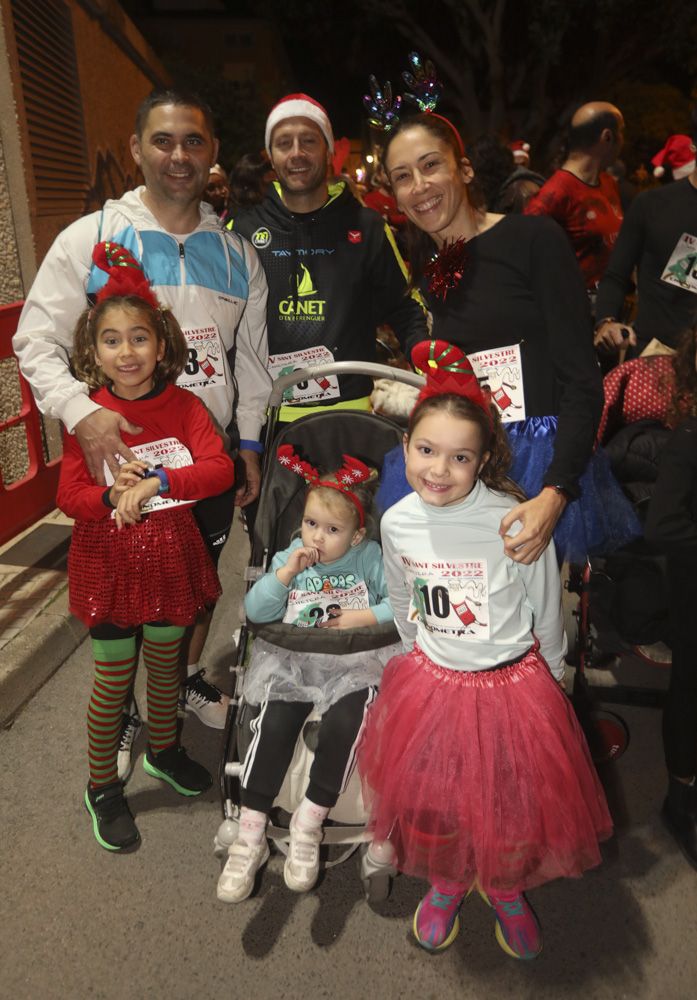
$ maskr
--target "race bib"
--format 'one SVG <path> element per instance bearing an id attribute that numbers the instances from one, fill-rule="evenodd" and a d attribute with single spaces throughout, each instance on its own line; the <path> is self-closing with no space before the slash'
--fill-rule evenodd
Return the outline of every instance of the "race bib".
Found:
<path id="1" fill-rule="evenodd" d="M 369 598 L 367 588 L 363 581 L 349 588 L 335 589 L 328 587 L 318 592 L 291 589 L 283 622 L 301 627 L 316 627 L 335 616 L 340 610 L 364 610 L 369 608 Z"/>
<path id="2" fill-rule="evenodd" d="M 176 438 L 168 438 L 132 446 L 131 449 L 138 459 L 145 462 L 152 468 L 160 465 L 174 469 L 194 465 L 190 451 Z M 157 495 L 152 498 L 141 508 L 143 512 L 150 512 L 181 505 L 191 505 L 194 501 L 177 500 Z M 115 479 L 105 462 L 104 471 L 106 486 L 111 488 Z M 116 511 L 112 511 L 113 518 Z"/>
<path id="3" fill-rule="evenodd" d="M 468 355 L 469 360 L 481 386 L 488 387 L 497 406 L 503 423 L 524 420 L 526 416 L 520 345 L 516 345 L 481 351 Z"/>
<path id="4" fill-rule="evenodd" d="M 309 367 L 331 363 L 335 360 L 331 352 L 322 345 L 299 351 L 269 356 L 268 369 L 269 373 L 274 380 L 281 376 Z M 299 383 L 285 390 L 283 396 L 284 403 L 299 403 L 306 404 L 338 398 L 340 394 L 337 376 L 320 376 Z"/>
<path id="5" fill-rule="evenodd" d="M 224 360 L 224 350 L 218 328 L 214 323 L 208 326 L 183 329 L 188 349 L 188 358 L 183 371 L 177 380 L 178 386 L 188 389 L 199 389 L 209 386 L 222 386 L 226 384 L 226 368 Z"/>
<path id="6" fill-rule="evenodd" d="M 693 293 L 697 293 L 697 237 L 683 232 L 672 253 L 665 270 L 661 277 L 662 281 Z"/>
<path id="7" fill-rule="evenodd" d="M 402 561 L 406 578 L 411 586 L 411 598 L 409 616 L 410 621 L 419 619 L 425 628 L 432 633 L 466 641 L 486 639 L 490 637 L 487 569 L 486 560 L 458 561 L 435 560 L 431 561 L 417 561 L 402 555 Z"/>

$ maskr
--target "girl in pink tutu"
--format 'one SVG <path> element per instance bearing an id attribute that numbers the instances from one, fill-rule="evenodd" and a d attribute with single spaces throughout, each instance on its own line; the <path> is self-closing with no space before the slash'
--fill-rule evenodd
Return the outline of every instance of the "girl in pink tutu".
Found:
<path id="1" fill-rule="evenodd" d="M 66 433 L 57 501 L 60 508 L 75 520 L 68 564 L 70 610 L 90 628 L 96 675 L 87 715 L 89 780 L 84 799 L 98 844 L 113 852 L 134 845 L 140 838 L 116 772 L 122 712 L 137 667 L 136 633 L 142 625 L 142 647 L 147 676 L 149 744 L 143 769 L 184 795 L 198 795 L 213 781 L 205 767 L 190 759 L 177 740 L 177 705 L 179 693 L 179 649 L 186 627 L 221 595 L 219 580 L 192 513 L 191 503 L 231 488 L 235 469 L 203 404 L 191 393 L 174 385 L 187 359 L 186 339 L 170 311 L 161 308 L 136 260 L 119 244 L 102 243 L 95 247 L 93 261 L 110 275 L 94 306 L 81 316 L 75 333 L 72 363 L 76 376 L 92 388 L 93 401 L 123 415 L 122 436 L 131 453 L 107 489 L 93 481 L 76 438 Z"/>
<path id="2" fill-rule="evenodd" d="M 391 859 L 400 871 L 429 880 L 431 887 L 415 912 L 413 928 L 418 943 L 431 952 L 450 946 L 459 931 L 458 910 L 474 886 L 494 910 L 496 939 L 506 953 L 520 959 L 536 958 L 542 947 L 541 927 L 523 892 L 558 876 L 578 876 L 601 861 L 598 842 L 611 834 L 613 824 L 582 733 L 563 690 L 565 642 L 562 620 L 560 580 L 552 545 L 530 566 L 505 556 L 499 525 L 504 514 L 524 498 L 507 474 L 510 452 L 494 406 L 481 389 L 464 354 L 444 341 L 430 341 L 414 348 L 413 363 L 426 372 L 427 382 L 412 413 L 405 441 L 406 475 L 413 491 L 389 510 L 381 521 L 385 572 L 397 626 L 407 651 L 389 661 L 358 757 L 374 837 L 366 860 L 369 867 Z"/>

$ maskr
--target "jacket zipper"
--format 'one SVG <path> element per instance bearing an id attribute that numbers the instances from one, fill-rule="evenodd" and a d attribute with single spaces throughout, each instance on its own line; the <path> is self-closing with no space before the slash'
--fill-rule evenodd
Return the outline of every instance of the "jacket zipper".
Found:
<path id="1" fill-rule="evenodd" d="M 181 285 L 184 286 L 185 282 L 185 248 L 183 243 L 179 242 L 178 244 L 180 263 L 180 277 Z"/>

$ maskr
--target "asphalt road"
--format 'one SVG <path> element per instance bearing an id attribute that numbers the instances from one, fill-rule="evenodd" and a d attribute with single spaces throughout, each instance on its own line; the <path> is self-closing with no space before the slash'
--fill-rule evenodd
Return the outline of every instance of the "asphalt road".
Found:
<path id="1" fill-rule="evenodd" d="M 220 865 L 211 848 L 221 815 L 216 788 L 199 799 L 186 799 L 145 775 L 139 762 L 127 790 L 143 839 L 135 854 L 113 855 L 96 845 L 82 800 L 86 779 L 84 718 L 91 680 L 90 644 L 83 644 L 0 737 L 2 768 L 0 886 L 0 997 L 15 1000 L 81 1000 L 249 998 L 276 1000 L 308 998 L 460 998 L 653 998 L 684 1000 L 697 996 L 697 877 L 660 826 L 657 815 L 664 789 L 658 712 L 651 709 L 621 709 L 632 733 L 627 753 L 603 773 L 618 833 L 604 849 L 604 865 L 577 882 L 555 882 L 530 894 L 544 927 L 545 949 L 534 963 L 515 962 L 497 948 L 490 911 L 472 896 L 462 908 L 460 937 L 444 955 L 428 956 L 415 945 L 410 933 L 412 915 L 425 886 L 403 877 L 395 880 L 390 900 L 371 909 L 364 901 L 355 858 L 328 872 L 311 895 L 295 896 L 283 884 L 281 859 L 273 856 L 256 897 L 234 907 L 217 902 L 215 891 Z M 208 671 L 228 688 L 232 630 L 237 626 L 241 568 L 246 559 L 246 539 L 237 528 L 222 558 L 226 594 L 216 614 L 209 650 Z M 183 740 L 192 753 L 214 770 L 220 755 L 220 735 L 189 717 Z"/>

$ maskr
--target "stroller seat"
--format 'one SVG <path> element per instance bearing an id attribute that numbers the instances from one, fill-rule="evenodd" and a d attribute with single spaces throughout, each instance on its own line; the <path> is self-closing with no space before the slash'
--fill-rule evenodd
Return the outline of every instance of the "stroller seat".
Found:
<path id="1" fill-rule="evenodd" d="M 247 575 L 250 584 L 266 572 L 274 553 L 286 547 L 301 522 L 307 488 L 301 477 L 289 474 L 275 459 L 278 445 L 289 443 L 299 454 L 311 457 L 314 465 L 324 468 L 339 467 L 343 454 L 350 454 L 381 470 L 384 455 L 402 441 L 403 429 L 384 417 L 360 411 L 341 410 L 319 411 L 282 427 L 276 438 L 267 442 L 261 496 L 252 539 L 252 556 Z M 260 623 L 245 621 L 240 631 L 235 668 L 238 677 L 225 736 L 225 747 L 220 771 L 224 818 L 216 837 L 216 853 L 223 853 L 235 837 L 240 805 L 240 780 L 251 731 L 250 725 L 259 707 L 249 703 L 244 694 L 246 664 L 253 635 L 285 650 L 359 655 L 363 652 L 379 650 L 385 655 L 394 644 L 396 650 L 400 638 L 393 623 L 346 630 L 303 628 L 282 622 Z M 346 844 L 346 851 L 332 864 L 345 859 L 367 836 L 364 830 L 366 819 L 359 778 L 355 766 L 338 801 L 330 813 L 323 844 Z M 306 720 L 274 807 L 289 815 L 298 806 L 304 794 L 313 757 L 314 737 L 321 715 L 315 711 Z M 286 851 L 289 832 L 286 826 L 270 824 L 266 836 L 282 851 Z M 366 891 L 370 899 L 385 898 L 385 877 L 366 882 Z M 378 541 L 377 525 L 368 536 Z"/>

